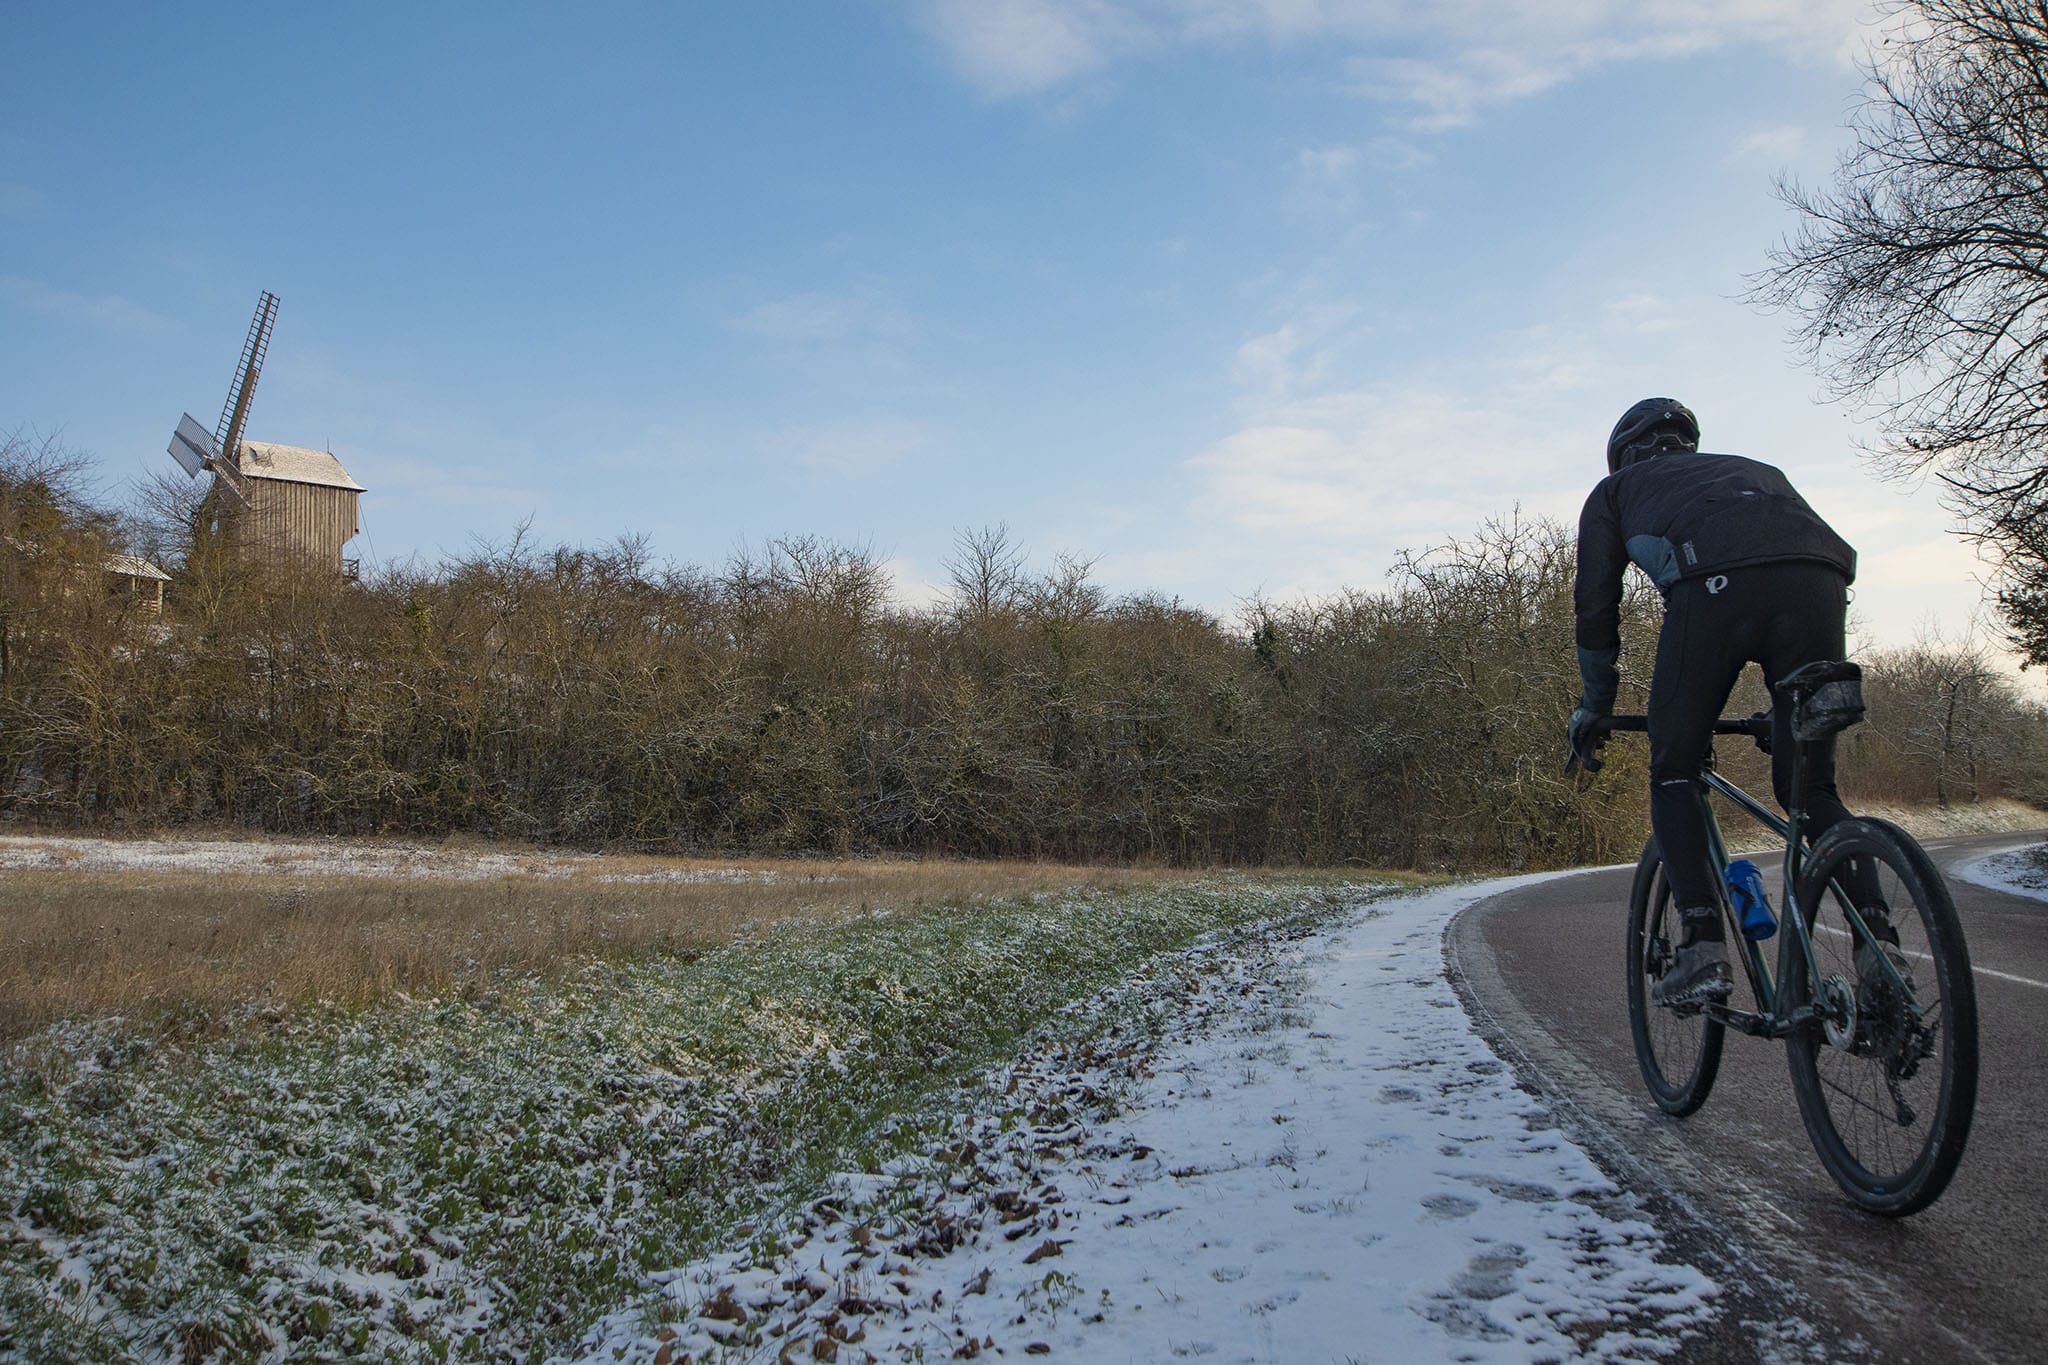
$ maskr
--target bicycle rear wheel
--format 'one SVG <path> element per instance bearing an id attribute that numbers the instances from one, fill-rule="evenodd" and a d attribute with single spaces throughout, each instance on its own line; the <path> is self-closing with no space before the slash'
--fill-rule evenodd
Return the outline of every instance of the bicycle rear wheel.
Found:
<path id="1" fill-rule="evenodd" d="M 1799 936 L 1787 931 L 1781 950 L 1783 1001 L 1787 1014 L 1813 1001 L 1818 982 L 1817 1018 L 1787 1039 L 1791 1075 L 1804 1124 L 1827 1170 L 1854 1203 L 1876 1214 L 1899 1217 L 1923 1209 L 1942 1193 L 1962 1158 L 1973 1116 L 1978 1073 L 1977 1013 L 1972 972 L 1959 921 L 1939 871 L 1912 837 L 1883 820 L 1853 819 L 1840 822 L 1820 839 L 1802 874 L 1798 897 L 1807 911 L 1816 969 L 1810 972 Z M 1891 972 L 1876 961 L 1877 944 L 1865 937 L 1859 965 L 1858 937 L 1841 906 L 1849 892 L 1848 866 L 1854 859 L 1869 859 L 1899 939 Z"/>
<path id="2" fill-rule="evenodd" d="M 1664 877 L 1660 850 L 1654 837 L 1647 842 L 1638 864 L 1631 892 L 1627 944 L 1626 986 L 1632 1037 L 1641 1072 L 1652 1097 L 1666 1113 L 1682 1117 L 1696 1111 L 1707 1099 L 1717 1074 L 1725 1038 L 1725 1027 L 1707 1016 L 1697 1007 L 1670 1007 L 1653 1003 L 1649 988 L 1669 968 L 1681 936 L 1677 913 Z"/>

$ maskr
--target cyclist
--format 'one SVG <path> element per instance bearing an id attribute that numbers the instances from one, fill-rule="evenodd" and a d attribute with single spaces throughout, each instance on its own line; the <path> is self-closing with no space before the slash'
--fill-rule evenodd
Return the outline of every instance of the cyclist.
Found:
<path id="1" fill-rule="evenodd" d="M 1716 720 L 1746 662 L 1759 662 L 1770 685 L 1805 663 L 1843 658 L 1847 593 L 1855 571 L 1855 551 L 1811 509 L 1777 467 L 1737 456 L 1699 452 L 1699 422 L 1685 405 L 1671 398 L 1648 398 L 1628 408 L 1614 428 L 1607 446 L 1609 475 L 1594 488 L 1581 513 L 1575 590 L 1576 640 L 1584 692 L 1570 719 L 1569 742 L 1582 763 L 1594 771 L 1618 688 L 1619 610 L 1624 569 L 1634 561 L 1661 590 L 1665 606 L 1648 703 L 1652 824 L 1682 928 L 1675 963 L 1653 987 L 1653 999 L 1671 1005 L 1726 999 L 1733 983 L 1723 950 L 1723 920 L 1697 780 Z M 1847 815 L 1834 783 L 1834 741 L 1812 745 L 1804 795 L 1812 838 Z M 1793 737 L 1782 706 L 1773 714 L 1773 784 L 1779 803 L 1788 806 Z M 1855 897 L 1872 908 L 1872 931 L 1883 939 L 1890 928 L 1873 896 Z"/>

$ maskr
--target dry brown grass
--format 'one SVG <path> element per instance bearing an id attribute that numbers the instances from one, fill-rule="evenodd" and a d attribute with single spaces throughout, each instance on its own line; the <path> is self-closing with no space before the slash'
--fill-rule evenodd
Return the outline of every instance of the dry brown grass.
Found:
<path id="1" fill-rule="evenodd" d="M 418 993 L 470 988 L 500 969 L 545 971 L 592 957 L 701 952 L 727 942 L 746 925 L 978 902 L 1079 886 L 1113 888 L 1159 882 L 1171 873 L 1024 863 L 870 861 L 713 864 L 617 857 L 551 877 L 513 875 L 488 880 L 263 873 L 50 870 L 0 872 L 0 1038 L 12 1038 L 56 1019 L 191 1004 L 212 1008 L 252 1000 L 289 1005 L 315 999 L 357 1003 L 393 990 Z M 619 875 L 672 876 L 717 868 L 766 874 L 742 881 L 619 881 Z"/>

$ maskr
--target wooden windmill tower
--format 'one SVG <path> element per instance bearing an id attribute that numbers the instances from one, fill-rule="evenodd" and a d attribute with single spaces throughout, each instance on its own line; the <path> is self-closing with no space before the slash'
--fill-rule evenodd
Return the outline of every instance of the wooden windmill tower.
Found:
<path id="1" fill-rule="evenodd" d="M 261 296 L 215 430 L 210 434 L 188 413 L 182 417 L 168 449 L 192 478 L 209 471 L 214 481 L 202 505 L 204 518 L 244 555 L 278 568 L 289 562 L 343 572 L 352 571 L 342 551 L 359 529 L 358 504 L 362 490 L 330 452 L 244 440 L 244 432 L 278 309 L 277 297 L 266 290 Z"/>

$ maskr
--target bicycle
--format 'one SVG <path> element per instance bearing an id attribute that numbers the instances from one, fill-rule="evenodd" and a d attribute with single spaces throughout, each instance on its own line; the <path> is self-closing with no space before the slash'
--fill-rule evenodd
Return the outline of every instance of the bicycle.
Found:
<path id="1" fill-rule="evenodd" d="M 1809 746 L 1861 720 L 1860 668 L 1850 663 L 1820 663 L 1801 668 L 1778 684 L 1774 705 L 1789 707 L 1795 743 L 1792 808 L 1782 818 L 1716 771 L 1711 749 L 1700 773 L 1699 794 L 1720 879 L 1722 914 L 1750 993 L 1749 1008 L 1727 1002 L 1662 1005 L 1649 994 L 1677 952 L 1678 925 L 1655 836 L 1645 844 L 1631 888 L 1627 944 L 1627 995 L 1635 1051 L 1648 1089 L 1663 1112 L 1683 1118 L 1703 1105 L 1716 1078 L 1727 1028 L 1785 1043 L 1802 1121 L 1827 1171 L 1855 1204 L 1878 1215 L 1903 1216 L 1922 1210 L 1941 1194 L 1958 1168 L 1971 1126 L 1978 1075 L 1978 1035 L 1973 973 L 1961 928 L 1944 879 L 1920 844 L 1898 826 L 1873 817 L 1842 820 L 1810 843 L 1801 802 Z M 1726 887 L 1727 849 L 1708 793 L 1716 792 L 1784 839 L 1776 974 L 1766 965 L 1761 939 L 1746 936 Z M 1857 860 L 1867 860 L 1900 943 L 1882 943 L 1847 889 Z M 1748 735 L 1768 752 L 1772 726 L 1769 712 L 1716 721 L 1716 735 Z M 1646 731 L 1646 716 L 1613 716 L 1607 730 Z"/>

